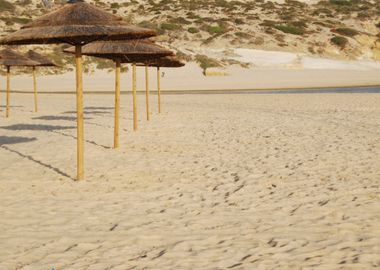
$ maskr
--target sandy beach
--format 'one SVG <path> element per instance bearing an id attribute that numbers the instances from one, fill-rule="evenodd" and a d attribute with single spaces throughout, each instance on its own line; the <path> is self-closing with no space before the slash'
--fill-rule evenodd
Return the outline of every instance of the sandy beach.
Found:
<path id="1" fill-rule="evenodd" d="M 249 68 L 243 68 L 237 65 L 228 66 L 223 68 L 208 69 L 209 74 L 225 74 L 225 76 L 204 76 L 198 63 L 188 62 L 183 68 L 161 68 L 161 77 L 162 89 L 166 91 L 194 91 L 258 89 L 277 89 L 327 87 L 374 86 L 380 86 L 380 62 L 365 60 L 341 60 L 313 57 L 297 53 L 246 49 L 235 49 L 232 58 L 237 61 L 249 64 Z M 38 91 L 47 93 L 56 92 L 75 92 L 74 84 L 75 78 L 75 72 L 68 72 L 60 75 L 38 76 Z M 84 74 L 84 92 L 114 92 L 114 71 L 98 70 L 93 67 L 93 72 Z M 12 91 L 32 92 L 32 79 L 31 74 L 12 76 L 11 85 Z M 121 91 L 126 92 L 131 91 L 132 77 L 130 65 L 122 65 L 129 68 L 129 72 L 123 72 L 121 76 Z M 137 88 L 140 92 L 145 90 L 145 67 L 137 67 Z M 223 50 L 208 50 L 200 51 L 200 53 L 210 55 L 221 60 L 225 55 Z M 155 68 L 149 68 L 150 89 L 155 90 L 157 81 Z M 6 84 L 5 77 L 0 76 L 0 90 L 4 89 Z M 44 68 L 38 70 L 43 73 Z M 16 69 L 12 73 L 18 73 Z"/>
<path id="2" fill-rule="evenodd" d="M 145 122 L 144 95 L 139 96 L 139 131 L 132 132 L 131 96 L 122 95 L 121 148 L 113 151 L 113 95 L 85 95 L 85 153 L 86 181 L 75 183 L 76 146 L 75 95 L 40 95 L 40 113 L 32 113 L 33 100 L 30 94 L 12 94 L 10 119 L 0 118 L 0 270 L 54 269 L 58 270 L 195 269 L 380 269 L 380 197 L 379 190 L 380 168 L 380 100 L 378 94 L 170 95 L 163 95 L 163 113 L 157 116 L 155 99 L 152 95 L 152 122 Z M 5 114 L 1 103 L 0 114 Z"/>
<path id="3" fill-rule="evenodd" d="M 380 270 L 380 43 L 379 0 L 354 1 L 348 0 L 175 1 L 65 0 L 0 0 L 0 66 L 0 167 L 0 270 L 339 270 Z M 150 114 L 147 106 L 150 89 Z"/>
<path id="4" fill-rule="evenodd" d="M 162 89 L 166 91 L 183 91 L 194 90 L 198 91 L 207 90 L 230 90 L 253 89 L 277 89 L 327 87 L 336 87 L 380 85 L 380 66 L 378 63 L 378 68 L 368 69 L 362 69 L 355 65 L 353 69 L 348 67 L 344 68 L 337 66 L 330 68 L 318 68 L 314 67 L 309 69 L 289 69 L 280 67 L 254 68 L 246 69 L 234 66 L 225 69 L 220 71 L 226 72 L 228 76 L 202 76 L 202 70 L 194 63 L 188 63 L 185 67 L 178 69 L 162 68 L 161 79 Z M 37 79 L 39 91 L 47 93 L 52 92 L 75 92 L 75 75 L 73 71 L 62 75 L 39 76 Z M 114 72 L 110 72 L 97 70 L 94 74 L 84 74 L 84 92 L 114 92 Z M 30 74 L 24 75 L 13 76 L 11 82 L 11 87 L 13 91 L 33 92 L 32 78 Z M 121 74 L 121 91 L 126 92 L 131 91 L 131 72 L 126 72 Z M 143 67 L 137 67 L 137 88 L 140 92 L 145 90 L 145 72 Z M 151 67 L 149 75 L 150 86 L 152 90 L 156 90 L 156 69 Z M 0 90 L 5 89 L 5 76 L 0 76 Z"/>

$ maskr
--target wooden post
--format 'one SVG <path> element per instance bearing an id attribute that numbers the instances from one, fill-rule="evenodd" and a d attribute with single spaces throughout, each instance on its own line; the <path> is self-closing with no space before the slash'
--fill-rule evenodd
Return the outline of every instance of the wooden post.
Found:
<path id="1" fill-rule="evenodd" d="M 160 67 L 157 67 L 157 85 L 158 101 L 158 113 L 161 113 L 161 93 L 160 78 Z"/>
<path id="2" fill-rule="evenodd" d="M 150 117 L 149 102 L 149 78 L 148 69 L 148 65 L 146 65 L 145 68 L 146 85 L 146 107 L 147 121 L 150 121 Z"/>
<path id="3" fill-rule="evenodd" d="M 83 114 L 84 116 L 83 107 L 83 83 L 82 60 L 82 48 L 80 44 L 75 46 L 76 70 L 76 84 L 77 118 L 77 180 L 84 180 L 84 123 Z"/>
<path id="4" fill-rule="evenodd" d="M 38 106 L 37 91 L 36 74 L 36 68 L 37 67 L 33 66 L 33 77 L 34 93 L 34 111 L 37 112 L 38 112 Z"/>
<path id="5" fill-rule="evenodd" d="M 136 65 L 137 64 L 133 63 L 132 68 L 132 74 L 133 88 L 132 86 L 133 94 L 133 127 L 134 131 L 137 131 L 137 106 L 136 89 Z"/>
<path id="6" fill-rule="evenodd" d="M 7 85 L 6 94 L 6 116 L 8 119 L 10 112 L 9 113 L 10 109 L 10 66 L 5 67 L 7 68 L 7 80 L 6 87 Z"/>
<path id="7" fill-rule="evenodd" d="M 119 125 L 120 105 L 120 65 L 121 67 L 120 59 L 116 59 L 115 79 L 115 106 L 114 133 L 114 147 L 115 149 L 119 147 Z"/>

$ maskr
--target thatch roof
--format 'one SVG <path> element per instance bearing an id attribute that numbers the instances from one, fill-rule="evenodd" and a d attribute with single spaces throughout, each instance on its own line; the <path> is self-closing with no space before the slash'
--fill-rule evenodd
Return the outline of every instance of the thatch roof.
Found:
<path id="1" fill-rule="evenodd" d="M 132 63 L 154 59 L 166 56 L 173 55 L 173 52 L 162 47 L 150 41 L 144 40 L 127 40 L 125 41 L 100 41 L 91 43 L 86 45 L 82 47 L 82 53 L 85 55 L 109 59 L 114 60 L 120 59 L 122 63 Z M 76 48 L 72 47 L 65 50 L 63 52 L 74 53 Z"/>
<path id="2" fill-rule="evenodd" d="M 97 40 L 121 40 L 137 38 L 144 38 L 156 35 L 155 31 L 139 27 L 128 25 L 122 18 L 106 12 L 81 0 L 71 0 L 60 8 L 45 15 L 28 24 L 24 25 L 20 30 L 13 33 L 0 40 L 0 44 L 16 45 L 35 44 L 62 43 L 68 43 L 74 45 L 79 45 L 88 43 Z"/>
<path id="3" fill-rule="evenodd" d="M 173 68 L 177 68 L 185 66 L 185 63 L 184 63 L 174 56 L 166 56 L 168 57 L 164 57 L 147 61 L 143 61 L 140 63 L 138 63 L 138 66 L 145 66 L 147 65 L 153 67 L 162 67 Z"/>
<path id="4" fill-rule="evenodd" d="M 54 67 L 52 66 L 57 66 L 54 62 L 47 57 L 36 52 L 31 50 L 29 50 L 25 56 L 30 59 L 39 63 L 38 67 L 39 66 L 44 66 L 48 67 L 49 66 Z"/>
<path id="5" fill-rule="evenodd" d="M 28 58 L 20 54 L 19 54 L 12 50 L 8 48 L 7 48 L 0 51 L 0 65 L 9 66 L 37 66 L 39 63 Z"/>

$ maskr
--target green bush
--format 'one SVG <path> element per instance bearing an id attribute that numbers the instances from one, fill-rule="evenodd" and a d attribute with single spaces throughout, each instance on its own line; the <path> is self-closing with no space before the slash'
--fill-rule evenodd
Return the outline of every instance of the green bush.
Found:
<path id="1" fill-rule="evenodd" d="M 349 42 L 347 38 L 340 36 L 333 36 L 335 37 L 331 38 L 331 42 L 335 45 L 336 45 L 343 49 L 348 43 Z"/>
<path id="2" fill-rule="evenodd" d="M 218 67 L 222 66 L 221 65 L 217 60 L 210 58 L 205 55 L 196 55 L 195 58 L 196 61 L 202 69 L 203 70 L 203 74 L 207 74 L 206 73 L 207 68 Z"/>
<path id="3" fill-rule="evenodd" d="M 163 30 L 167 30 L 171 31 L 180 29 L 181 27 L 179 25 L 172 23 L 162 23 L 160 26 L 161 29 Z"/>
<path id="4" fill-rule="evenodd" d="M 294 0 L 285 0 L 285 3 L 290 6 L 297 8 L 303 8 L 307 7 L 307 4 Z"/>
<path id="5" fill-rule="evenodd" d="M 315 16 L 318 15 L 322 14 L 331 15 L 332 13 L 332 11 L 330 9 L 326 8 L 319 8 L 315 10 L 315 11 L 311 14 Z"/>
<path id="6" fill-rule="evenodd" d="M 25 24 L 31 22 L 31 19 L 27 18 L 15 17 L 11 19 L 13 20 L 12 21 L 15 23 L 21 24 Z"/>
<path id="7" fill-rule="evenodd" d="M 334 5 L 343 6 L 349 6 L 353 4 L 350 0 L 329 0 L 329 3 Z"/>
<path id="8" fill-rule="evenodd" d="M 114 63 L 111 61 L 107 61 L 106 59 L 96 58 L 91 59 L 93 60 L 96 65 L 96 68 L 99 69 L 104 70 L 113 69 L 114 67 Z"/>
<path id="9" fill-rule="evenodd" d="M 153 29 L 156 29 L 157 31 L 157 25 L 154 23 L 150 21 L 143 21 L 138 24 L 141 27 Z"/>
<path id="10" fill-rule="evenodd" d="M 306 27 L 307 29 L 307 22 L 305 21 L 299 20 L 301 21 L 297 21 L 291 22 L 291 26 L 305 29 Z"/>
<path id="11" fill-rule="evenodd" d="M 178 18 L 174 18 L 170 20 L 170 23 L 177 24 L 181 25 L 182 24 L 188 25 L 192 23 L 191 21 L 187 20 L 186 19 L 181 17 L 176 17 Z"/>
<path id="12" fill-rule="evenodd" d="M 341 35 L 347 36 L 349 37 L 353 37 L 359 34 L 360 33 L 356 30 L 351 28 L 338 28 L 332 31 L 335 32 Z"/>
<path id="13" fill-rule="evenodd" d="M 303 28 L 291 25 L 287 25 L 287 24 L 285 25 L 275 25 L 274 28 L 285 33 L 296 35 L 303 35 L 305 34 L 305 30 Z"/>
<path id="14" fill-rule="evenodd" d="M 237 18 L 233 21 L 238 25 L 243 25 L 244 24 L 244 20 L 239 18 Z"/>
<path id="15" fill-rule="evenodd" d="M 199 29 L 194 27 L 190 27 L 189 29 L 188 27 L 188 32 L 194 34 L 199 32 Z"/>
<path id="16" fill-rule="evenodd" d="M 119 3 L 111 3 L 110 7 L 113 9 L 117 9 L 120 8 L 120 7 Z"/>
<path id="17" fill-rule="evenodd" d="M 223 27 L 218 25 L 216 26 L 209 26 L 207 27 L 207 31 L 211 34 L 222 34 L 226 32 L 226 29 Z"/>
<path id="18" fill-rule="evenodd" d="M 260 25 L 260 26 L 264 26 L 271 27 L 275 26 L 277 23 L 276 21 L 268 20 L 264 20 Z"/>
<path id="19" fill-rule="evenodd" d="M 189 12 L 186 14 L 188 19 L 193 19 L 191 20 L 200 19 L 200 16 L 193 13 L 193 12 Z"/>
<path id="20" fill-rule="evenodd" d="M 5 11 L 13 11 L 15 8 L 15 6 L 11 3 L 6 0 L 0 0 L 0 12 Z"/>

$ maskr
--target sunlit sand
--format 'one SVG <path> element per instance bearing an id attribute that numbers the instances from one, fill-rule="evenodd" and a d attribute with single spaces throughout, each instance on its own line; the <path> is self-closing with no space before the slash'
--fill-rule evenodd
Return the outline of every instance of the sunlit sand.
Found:
<path id="1" fill-rule="evenodd" d="M 0 152 L 0 210 L 1 216 L 0 269 L 168 269 L 339 269 L 375 269 L 379 267 L 380 204 L 378 195 L 380 174 L 380 100 L 376 94 L 193 95 L 163 95 L 162 115 L 156 115 L 157 107 L 152 94 L 152 120 L 148 125 L 144 116 L 144 95 L 139 95 L 139 132 L 132 132 L 131 95 L 122 95 L 120 150 L 113 150 L 113 95 L 85 95 L 85 130 L 86 182 L 75 182 L 75 95 L 40 95 L 40 112 L 33 113 L 33 95 L 13 94 L 11 119 L 1 119 Z"/>

